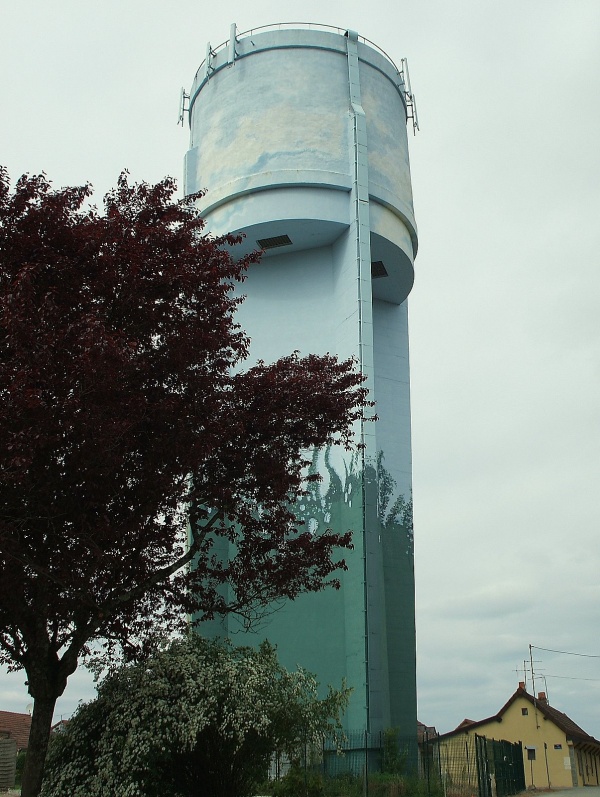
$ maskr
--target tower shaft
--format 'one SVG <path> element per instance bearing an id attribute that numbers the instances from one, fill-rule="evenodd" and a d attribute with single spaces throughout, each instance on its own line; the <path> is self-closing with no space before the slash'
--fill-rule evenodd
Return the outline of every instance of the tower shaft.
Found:
<path id="1" fill-rule="evenodd" d="M 315 535 L 329 526 L 341 532 L 353 529 L 354 550 L 349 553 L 340 590 L 304 595 L 277 608 L 247 640 L 237 633 L 234 641 L 254 644 L 264 637 L 277 644 L 282 663 L 288 667 L 303 666 L 316 673 L 322 685 L 339 685 L 343 677 L 353 691 L 346 719 L 346 728 L 376 731 L 397 726 L 406 737 L 416 734 L 415 650 L 408 342 L 406 298 L 412 286 L 416 238 L 408 160 L 405 90 L 402 76 L 386 55 L 351 32 L 319 27 L 299 28 L 278 26 L 231 37 L 220 49 L 208 48 L 190 94 L 191 143 L 185 162 L 185 193 L 207 190 L 198 205 L 212 233 L 245 233 L 242 251 L 264 247 L 263 261 L 249 270 L 238 320 L 251 337 L 251 359 L 270 361 L 298 349 L 303 354 L 328 352 L 357 359 L 376 404 L 377 422 L 363 422 L 356 431 L 363 448 L 353 455 L 336 448 L 314 453 L 313 466 L 321 475 L 299 510 Z M 203 625 L 206 635 L 233 634 L 238 628 L 234 618 Z"/>

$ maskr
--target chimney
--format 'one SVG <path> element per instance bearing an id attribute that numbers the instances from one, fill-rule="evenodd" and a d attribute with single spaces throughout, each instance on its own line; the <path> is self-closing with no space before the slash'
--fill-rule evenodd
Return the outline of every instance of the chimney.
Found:
<path id="1" fill-rule="evenodd" d="M 542 705 L 548 705 L 548 702 L 547 697 L 545 692 L 539 692 L 538 695 L 538 703 Z"/>
<path id="2" fill-rule="evenodd" d="M 526 682 L 522 681 L 520 682 L 519 683 L 519 689 L 521 689 L 525 691 L 525 683 Z"/>

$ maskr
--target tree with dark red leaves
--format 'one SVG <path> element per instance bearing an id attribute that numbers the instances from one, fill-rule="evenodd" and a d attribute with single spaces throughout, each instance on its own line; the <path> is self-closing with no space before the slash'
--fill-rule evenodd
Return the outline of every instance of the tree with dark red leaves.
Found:
<path id="1" fill-rule="evenodd" d="M 174 201 L 175 182 L 130 185 L 125 174 L 105 198 L 103 213 L 87 205 L 90 187 L 52 189 L 45 176 L 22 177 L 11 192 L 6 171 L 0 170 L 0 631 L 0 651 L 5 663 L 25 670 L 34 708 L 23 790 L 24 797 L 39 794 L 54 705 L 90 644 L 96 639 L 130 648 L 135 640 L 144 642 L 158 620 L 175 627 L 189 612 L 205 618 L 229 612 L 247 613 L 276 599 L 337 584 L 335 570 L 345 565 L 334 549 L 351 545 L 349 534 L 310 534 L 295 513 L 296 502 L 306 490 L 306 452 L 315 446 L 352 445 L 352 426 L 362 415 L 367 395 L 353 363 L 328 356 L 288 356 L 272 364 L 243 368 L 250 340 L 234 321 L 241 294 L 235 288 L 258 257 L 232 258 L 233 238 L 206 236 L 192 198 Z M 235 542 L 235 557 L 225 562 L 214 549 L 223 536 Z"/>

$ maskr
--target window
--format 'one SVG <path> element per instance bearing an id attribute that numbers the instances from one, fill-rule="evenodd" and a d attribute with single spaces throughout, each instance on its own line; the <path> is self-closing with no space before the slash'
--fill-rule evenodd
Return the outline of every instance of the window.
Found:
<path id="1" fill-rule="evenodd" d="M 528 709 L 529 708 L 525 707 L 521 709 L 521 712 L 523 716 L 529 715 L 528 714 Z"/>
<path id="2" fill-rule="evenodd" d="M 531 761 L 536 760 L 536 749 L 534 748 L 527 748 L 527 760 Z"/>
<path id="3" fill-rule="evenodd" d="M 557 750 L 562 750 L 562 744 L 554 744 L 554 749 Z"/>

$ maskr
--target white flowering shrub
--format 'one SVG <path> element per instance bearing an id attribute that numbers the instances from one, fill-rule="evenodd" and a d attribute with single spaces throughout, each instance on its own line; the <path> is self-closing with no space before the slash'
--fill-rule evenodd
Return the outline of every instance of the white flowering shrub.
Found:
<path id="1" fill-rule="evenodd" d="M 349 690 L 330 688 L 325 699 L 318 699 L 316 678 L 303 670 L 288 672 L 278 662 L 274 648 L 265 642 L 259 649 L 237 648 L 224 642 L 210 642 L 193 633 L 175 642 L 143 664 L 127 665 L 106 677 L 98 689 L 98 697 L 80 708 L 62 733 L 53 738 L 48 755 L 42 797 L 186 797 L 191 794 L 230 797 L 247 797 L 265 777 L 272 754 L 281 753 L 294 758 L 305 744 L 317 741 L 324 733 L 340 731 L 339 717 L 347 705 Z"/>

